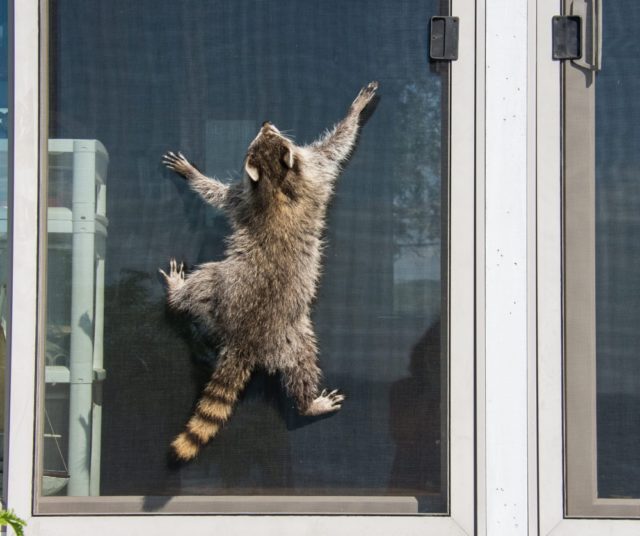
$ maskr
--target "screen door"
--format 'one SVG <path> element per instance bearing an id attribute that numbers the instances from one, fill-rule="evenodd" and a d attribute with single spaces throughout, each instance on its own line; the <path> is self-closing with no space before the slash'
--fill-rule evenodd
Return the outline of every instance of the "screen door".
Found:
<path id="1" fill-rule="evenodd" d="M 428 61 L 429 17 L 447 14 L 447 1 L 196 1 L 192 2 L 52 0 L 47 5 L 48 163 L 43 201 L 47 208 L 45 326 L 39 430 L 39 507 L 41 512 L 162 511 L 380 513 L 420 514 L 449 512 L 449 391 L 449 67 Z M 164 289 L 158 273 L 174 257 L 191 266 L 224 258 L 225 239 L 232 232 L 223 214 L 206 205 L 179 177 L 162 167 L 160 158 L 167 150 L 181 150 L 206 174 L 227 182 L 240 181 L 243 156 L 263 121 L 268 120 L 302 144 L 309 143 L 343 117 L 359 89 L 374 79 L 380 82 L 379 100 L 340 179 L 328 213 L 322 275 L 313 311 L 325 386 L 341 388 L 348 397 L 339 413 L 315 420 L 301 417 L 285 394 L 279 377 L 255 372 L 225 429 L 189 465 L 175 466 L 168 458 L 170 441 L 182 430 L 217 358 L 197 341 L 190 325 L 167 314 Z M 206 507 L 195 498 L 208 497 Z"/>

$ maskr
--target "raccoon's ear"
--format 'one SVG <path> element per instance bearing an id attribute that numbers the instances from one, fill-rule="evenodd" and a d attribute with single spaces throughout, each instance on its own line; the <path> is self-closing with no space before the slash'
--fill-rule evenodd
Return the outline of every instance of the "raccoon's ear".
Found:
<path id="1" fill-rule="evenodd" d="M 252 181 L 257 182 L 258 182 L 259 178 L 259 173 L 258 168 L 250 164 L 249 160 L 247 159 L 245 163 L 245 171 Z"/>
<path id="2" fill-rule="evenodd" d="M 290 169 L 293 167 L 294 163 L 294 156 L 293 151 L 290 147 L 286 147 L 285 152 L 282 158 L 283 161 L 286 166 Z"/>

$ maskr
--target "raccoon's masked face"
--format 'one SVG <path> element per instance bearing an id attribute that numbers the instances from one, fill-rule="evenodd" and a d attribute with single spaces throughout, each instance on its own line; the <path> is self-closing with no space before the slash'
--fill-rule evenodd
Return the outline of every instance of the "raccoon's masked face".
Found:
<path id="1" fill-rule="evenodd" d="M 295 172 L 297 165 L 293 142 L 287 138 L 271 123 L 265 122 L 255 139 L 250 144 L 244 166 L 247 179 L 257 191 L 280 191 L 291 198 L 294 193 Z"/>

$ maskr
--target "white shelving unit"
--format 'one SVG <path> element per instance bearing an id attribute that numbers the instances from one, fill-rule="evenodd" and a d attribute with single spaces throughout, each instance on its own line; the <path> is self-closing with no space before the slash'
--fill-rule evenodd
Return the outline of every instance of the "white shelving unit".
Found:
<path id="1" fill-rule="evenodd" d="M 70 235 L 72 267 L 71 306 L 68 329 L 70 336 L 68 365 L 45 365 L 45 383 L 50 384 L 69 384 L 69 419 L 67 465 L 68 475 L 67 494 L 75 496 L 99 495 L 101 428 L 102 409 L 101 400 L 101 382 L 107 377 L 103 365 L 104 304 L 104 265 L 108 221 L 106 215 L 106 180 L 109 157 L 105 147 L 97 140 L 51 139 L 48 146 L 50 161 L 68 155 L 69 169 L 56 170 L 63 175 L 60 185 L 71 186 L 69 198 L 61 202 L 71 206 L 50 206 L 56 202 L 49 202 L 47 228 L 49 235 Z M 7 240 L 7 206 L 0 208 L 0 238 Z M 56 482 L 45 482 L 43 491 L 63 488 L 66 478 Z M 7 154 L 6 140 L 0 140 L 0 153 Z"/>

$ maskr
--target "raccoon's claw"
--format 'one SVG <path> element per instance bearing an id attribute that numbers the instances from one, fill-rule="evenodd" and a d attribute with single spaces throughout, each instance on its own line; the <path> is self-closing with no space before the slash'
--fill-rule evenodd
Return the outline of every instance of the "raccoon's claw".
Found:
<path id="1" fill-rule="evenodd" d="M 177 261 L 173 257 L 170 260 L 170 269 L 168 275 L 163 269 L 159 269 L 160 274 L 164 277 L 167 284 L 171 286 L 180 285 L 184 282 L 185 277 L 184 272 L 184 263 L 182 262 L 178 265 Z"/>
<path id="2" fill-rule="evenodd" d="M 310 406 L 304 413 L 305 415 L 312 416 L 316 416 L 332 412 L 338 411 L 346 397 L 339 390 L 335 389 L 330 392 L 325 388 L 318 397 L 314 399 Z"/>
<path id="3" fill-rule="evenodd" d="M 162 163 L 168 168 L 186 177 L 192 173 L 196 171 L 192 164 L 188 161 L 184 155 L 179 151 L 177 155 L 171 151 L 162 156 Z"/>
<path id="4" fill-rule="evenodd" d="M 379 83 L 376 81 L 371 81 L 362 91 L 366 93 L 375 93 L 379 87 Z"/>
<path id="5" fill-rule="evenodd" d="M 372 81 L 365 87 L 361 89 L 354 101 L 351 107 L 358 112 L 358 113 L 362 111 L 374 97 L 379 85 L 377 81 Z"/>
<path id="6" fill-rule="evenodd" d="M 175 278 L 184 279 L 184 262 L 180 262 L 179 266 L 175 258 L 171 258 L 170 263 L 170 277 Z"/>

